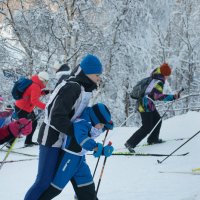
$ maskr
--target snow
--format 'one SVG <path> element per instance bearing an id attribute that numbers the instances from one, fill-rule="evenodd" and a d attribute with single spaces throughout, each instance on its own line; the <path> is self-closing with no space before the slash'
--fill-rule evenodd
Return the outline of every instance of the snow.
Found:
<path id="1" fill-rule="evenodd" d="M 166 157 L 147 157 L 125 156 L 110 156 L 107 160 L 100 186 L 98 196 L 100 200 L 123 200 L 127 199 L 144 200 L 200 200 L 200 193 L 199 189 L 200 181 L 200 176 L 188 174 L 181 174 L 159 173 L 159 171 L 190 171 L 194 168 L 199 168 L 200 166 L 199 146 L 200 140 L 200 133 L 175 153 L 176 154 L 190 152 L 188 155 L 181 157 L 172 156 L 167 159 L 161 164 L 157 164 L 157 159 L 161 160 Z M 149 146 L 136 147 L 137 152 L 150 153 L 170 153 L 186 141 L 190 137 L 200 130 L 200 113 L 196 112 L 190 112 L 184 115 L 174 117 L 164 121 L 161 130 L 160 138 L 165 139 L 182 138 L 186 138 L 185 140 L 175 141 L 170 141 L 160 144 Z M 9 163 L 4 164 L 4 165 L 0 171 L 0 195 L 2 200 L 22 200 L 26 192 L 34 181 L 37 171 L 37 160 L 23 162 Z M 108 141 L 112 141 L 114 148 L 116 149 L 122 149 L 125 142 L 137 128 L 133 127 L 119 127 L 109 132 Z M 69 183 L 60 195 L 55 199 L 60 200 L 73 199 L 73 189 Z M 31 147 L 33 148 L 18 149 L 18 151 L 26 153 L 38 154 L 38 147 Z M 97 159 L 88 155 L 87 160 L 92 172 L 93 172 Z M 31 158 L 29 157 L 11 153 L 7 160 L 13 160 Z M 98 169 L 95 176 L 95 183 L 97 184 L 102 164 L 104 158 L 101 158 Z M 0 157 L 2 161 L 6 152 L 0 152 Z M 20 139 L 16 146 L 23 145 L 23 139 Z M 146 143 L 146 138 L 141 143 Z M 103 135 L 99 140 L 100 142 L 103 138 Z M 34 137 L 38 137 L 36 133 Z"/>

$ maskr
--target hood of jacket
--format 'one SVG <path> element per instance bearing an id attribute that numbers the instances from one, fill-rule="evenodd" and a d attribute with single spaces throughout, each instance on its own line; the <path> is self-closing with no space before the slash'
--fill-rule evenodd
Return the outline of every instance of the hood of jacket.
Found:
<path id="1" fill-rule="evenodd" d="M 44 89 L 45 87 L 45 86 L 41 80 L 39 79 L 38 75 L 33 75 L 31 78 L 32 81 L 40 86 L 41 89 Z"/>

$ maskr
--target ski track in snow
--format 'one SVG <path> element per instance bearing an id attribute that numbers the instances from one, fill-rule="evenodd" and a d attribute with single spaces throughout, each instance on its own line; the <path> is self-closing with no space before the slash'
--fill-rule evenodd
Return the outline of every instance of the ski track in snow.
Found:
<path id="1" fill-rule="evenodd" d="M 194 168 L 200 168 L 200 158 L 199 154 L 200 148 L 200 133 L 174 154 L 189 152 L 189 155 L 178 157 L 170 157 L 161 164 L 157 164 L 157 159 L 161 160 L 165 157 L 148 157 L 126 156 L 113 156 L 108 158 L 106 164 L 98 194 L 99 200 L 126 200 L 124 199 L 137 200 L 200 200 L 200 194 L 199 190 L 200 182 L 200 177 L 195 175 L 183 174 L 163 174 L 158 171 L 190 171 Z M 2 200 L 22 200 L 26 192 L 36 178 L 38 160 L 33 160 L 24 162 L 8 163 L 5 164 L 0 171 L 0 195 Z M 199 122 L 200 120 L 200 113 L 196 112 L 190 112 L 185 115 L 178 116 L 164 121 L 161 130 L 160 138 L 165 139 L 170 139 L 184 137 L 188 138 L 195 134 L 200 128 Z M 114 148 L 123 148 L 125 142 L 137 128 L 133 127 L 127 127 L 117 128 L 110 132 L 107 142 L 112 141 Z M 187 140 L 181 141 L 171 141 L 161 144 L 149 146 L 137 147 L 136 151 L 143 153 L 162 153 L 169 154 L 186 141 Z M 55 200 L 60 200 L 73 199 L 73 190 L 69 182 L 69 184 Z M 38 147 L 19 149 L 16 151 L 33 154 L 38 154 Z M 92 156 L 87 156 L 87 161 L 93 173 L 93 171 L 97 160 Z M 7 160 L 13 160 L 31 158 L 26 156 L 13 154 L 11 153 Z M 101 158 L 95 177 L 95 183 L 98 183 L 99 174 L 102 166 L 103 158 Z M 23 145 L 24 138 L 21 138 L 15 146 L 18 147 Z M 0 152 L 0 160 L 2 161 L 5 155 L 5 152 Z M 104 137 L 104 135 L 97 140 L 101 142 Z M 146 143 L 146 138 L 140 143 L 142 144 Z M 36 141 L 37 132 L 34 136 Z"/>

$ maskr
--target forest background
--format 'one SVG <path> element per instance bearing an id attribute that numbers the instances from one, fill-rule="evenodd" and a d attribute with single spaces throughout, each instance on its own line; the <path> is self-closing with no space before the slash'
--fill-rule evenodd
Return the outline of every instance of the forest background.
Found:
<path id="1" fill-rule="evenodd" d="M 168 109 L 165 117 L 170 117 L 176 115 L 185 113 L 191 110 L 200 111 L 200 15 L 200 7 L 199 0 L 80 0 L 0 0 L 0 93 L 6 100 L 6 104 L 12 104 L 13 100 L 11 94 L 11 89 L 15 80 L 21 75 L 26 76 L 36 73 L 42 70 L 47 70 L 51 75 L 51 80 L 49 86 L 53 88 L 55 84 L 54 75 L 52 71 L 52 65 L 67 63 L 72 70 L 81 60 L 86 54 L 90 53 L 98 56 L 102 62 L 104 67 L 103 80 L 101 85 L 95 93 L 91 103 L 100 102 L 105 103 L 111 110 L 115 124 L 119 126 L 126 125 L 128 126 L 140 124 L 140 119 L 138 114 L 135 110 L 135 102 L 130 97 L 130 92 L 133 86 L 141 79 L 149 75 L 152 70 L 164 62 L 169 63 L 172 68 L 173 72 L 166 85 L 165 91 L 168 93 L 174 93 L 183 87 L 185 89 L 181 99 L 171 104 L 158 103 L 158 109 L 161 114 Z"/>

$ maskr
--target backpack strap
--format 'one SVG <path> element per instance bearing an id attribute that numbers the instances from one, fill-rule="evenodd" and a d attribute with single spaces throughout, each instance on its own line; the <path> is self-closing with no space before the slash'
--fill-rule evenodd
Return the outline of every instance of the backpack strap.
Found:
<path id="1" fill-rule="evenodd" d="M 152 91 L 156 83 L 157 85 L 158 81 L 159 83 L 160 81 L 161 80 L 153 79 L 152 80 L 147 88 L 145 92 L 145 95 L 150 101 L 154 102 L 154 100 L 147 95 L 150 94 Z"/>
<path id="2" fill-rule="evenodd" d="M 79 85 L 81 87 L 79 83 L 74 81 L 62 80 L 62 82 L 58 84 L 55 88 L 53 92 L 50 96 L 49 100 L 46 105 L 46 108 L 54 101 L 53 105 L 55 102 L 54 100 L 56 99 L 59 92 L 66 84 L 72 82 L 70 83 L 75 83 Z M 46 116 L 44 120 L 45 123 L 50 125 L 50 120 L 48 116 L 48 109 L 45 109 L 45 116 Z"/>
<path id="3" fill-rule="evenodd" d="M 150 94 L 153 89 L 156 83 L 157 84 L 159 81 L 160 83 L 160 80 L 154 79 L 152 79 L 150 83 L 147 87 L 146 92 L 145 90 L 145 95 L 146 95 Z"/>

